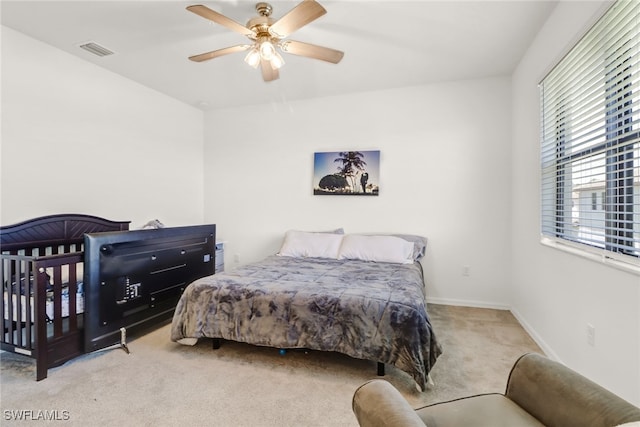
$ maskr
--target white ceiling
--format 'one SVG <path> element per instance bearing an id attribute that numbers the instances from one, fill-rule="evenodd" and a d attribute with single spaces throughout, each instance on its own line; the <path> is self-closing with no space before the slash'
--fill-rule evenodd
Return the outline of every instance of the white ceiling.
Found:
<path id="1" fill-rule="evenodd" d="M 342 50 L 346 53 L 342 62 L 336 65 L 283 53 L 286 64 L 280 71 L 280 80 L 263 83 L 260 72 L 245 65 L 242 52 L 200 63 L 189 61 L 188 56 L 246 42 L 245 37 L 187 11 L 185 7 L 192 4 L 203 4 L 243 24 L 255 15 L 255 1 L 240 0 L 146 1 L 59 1 L 1 0 L 2 24 L 203 110 L 225 107 L 288 101 L 356 92 L 412 86 L 436 82 L 510 74 L 557 2 L 537 0 L 487 1 L 395 1 L 319 0 L 328 13 L 292 34 L 289 38 Z M 98 57 L 77 47 L 86 41 L 93 41 L 115 52 L 112 56 Z M 277 19 L 295 6 L 299 1 L 272 1 L 273 18 Z"/>

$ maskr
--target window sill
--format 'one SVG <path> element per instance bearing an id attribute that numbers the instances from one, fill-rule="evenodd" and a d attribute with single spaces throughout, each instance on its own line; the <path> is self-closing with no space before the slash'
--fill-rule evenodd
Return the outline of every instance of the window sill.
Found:
<path id="1" fill-rule="evenodd" d="M 633 257 L 612 253 L 594 248 L 584 247 L 584 245 L 574 243 L 566 241 L 562 241 L 544 236 L 541 236 L 541 243 L 542 245 L 556 249 L 582 257 L 614 268 L 640 276 L 640 260 Z"/>

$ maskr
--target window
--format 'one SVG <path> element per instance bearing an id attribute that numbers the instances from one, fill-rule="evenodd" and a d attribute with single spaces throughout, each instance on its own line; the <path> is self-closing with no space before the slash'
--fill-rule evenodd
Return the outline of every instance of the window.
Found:
<path id="1" fill-rule="evenodd" d="M 640 257 L 640 1 L 618 0 L 597 23 L 540 83 L 541 108 L 541 165 L 542 169 L 541 202 L 541 230 L 544 238 L 557 242 L 570 242 L 585 249 L 597 249 L 608 257 L 637 262 Z"/>

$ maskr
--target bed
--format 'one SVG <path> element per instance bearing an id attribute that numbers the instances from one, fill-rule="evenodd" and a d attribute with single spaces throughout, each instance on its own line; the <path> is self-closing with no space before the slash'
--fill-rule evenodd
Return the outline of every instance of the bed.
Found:
<path id="1" fill-rule="evenodd" d="M 3 285 L 3 303 L 0 307 L 0 317 L 3 323 L 3 330 L 0 344 L 2 349 L 34 358 L 36 362 L 36 379 L 41 380 L 47 377 L 48 368 L 57 366 L 84 353 L 83 324 L 84 294 L 83 289 L 84 233 L 129 230 L 129 221 L 113 221 L 89 215 L 77 214 L 61 214 L 40 217 L 12 225 L 0 227 L 0 275 Z"/>
<path id="2" fill-rule="evenodd" d="M 429 372 L 442 350 L 436 338 L 426 309 L 424 279 L 419 259 L 424 255 L 426 239 L 418 236 L 358 235 L 288 231 L 279 253 L 232 271 L 205 277 L 195 281 L 186 288 L 176 308 L 171 327 L 171 339 L 182 344 L 195 344 L 199 338 L 214 338 L 214 349 L 220 339 L 284 349 L 299 348 L 343 353 L 354 358 L 377 361 L 379 374 L 387 363 L 409 374 L 422 390 L 426 389 Z"/>

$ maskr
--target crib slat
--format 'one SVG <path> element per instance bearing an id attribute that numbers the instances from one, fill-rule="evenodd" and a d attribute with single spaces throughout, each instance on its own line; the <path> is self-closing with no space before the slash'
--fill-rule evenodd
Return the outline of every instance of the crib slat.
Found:
<path id="1" fill-rule="evenodd" d="M 7 268 L 7 264 L 8 260 L 2 259 L 0 261 L 0 276 L 3 281 L 3 303 L 0 307 L 0 319 L 2 319 L 2 342 L 6 342 L 6 328 L 5 315 L 9 313 L 5 313 L 5 308 L 4 299 L 6 294 L 8 297 L 7 288 L 7 282 L 8 284 L 7 275 L 8 273 Z"/>
<path id="2" fill-rule="evenodd" d="M 69 271 L 69 280 L 68 284 L 69 300 L 69 318 L 68 316 L 69 324 L 69 330 L 77 330 L 78 325 L 77 324 L 77 264 L 73 263 L 68 265 Z"/>
<path id="3" fill-rule="evenodd" d="M 33 286 L 35 286 L 30 279 L 33 273 L 31 270 L 32 266 L 32 262 L 24 262 L 24 276 L 26 284 L 25 297 L 26 304 L 25 315 L 26 320 L 25 329 L 25 342 L 31 349 L 33 344 L 32 339 L 32 327 L 34 319 L 32 315 L 33 309 L 32 302 L 32 298 L 29 296 L 33 294 Z"/>
<path id="4" fill-rule="evenodd" d="M 13 304 L 9 302 L 12 301 L 12 281 L 14 277 L 14 269 L 15 261 L 3 258 L 1 265 L 1 275 L 3 279 L 3 299 L 4 299 L 1 310 L 1 316 L 3 323 L 3 342 L 13 343 L 13 329 L 12 325 L 13 313 Z"/>
<path id="5" fill-rule="evenodd" d="M 35 289 L 34 290 L 35 318 L 41 320 L 35 322 L 34 353 L 36 360 L 36 380 L 46 379 L 48 366 L 47 325 L 43 320 L 46 316 L 46 297 L 47 275 L 44 267 L 40 267 L 36 259 L 34 266 Z"/>
<path id="6" fill-rule="evenodd" d="M 62 334 L 62 289 L 61 268 L 59 265 L 53 267 L 53 275 L 51 278 L 53 286 L 53 306 L 54 310 L 53 323 L 54 337 L 60 337 Z"/>
<path id="7" fill-rule="evenodd" d="M 21 290 L 23 285 L 22 278 L 23 280 L 22 269 L 22 262 L 18 262 L 16 268 L 15 281 L 17 289 L 13 289 L 12 285 L 12 299 L 15 295 L 15 318 L 12 317 L 12 319 L 16 319 L 16 333 L 17 331 L 16 344 L 19 346 L 24 346 L 23 339 L 23 320 L 22 315 L 23 311 L 22 306 L 22 294 Z"/>

